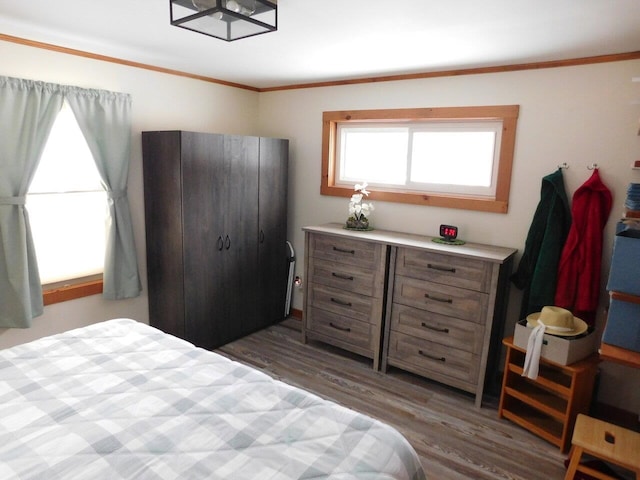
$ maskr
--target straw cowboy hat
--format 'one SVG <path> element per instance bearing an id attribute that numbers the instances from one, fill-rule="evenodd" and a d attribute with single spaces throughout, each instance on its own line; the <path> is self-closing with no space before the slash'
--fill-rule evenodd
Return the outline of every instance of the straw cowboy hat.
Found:
<path id="1" fill-rule="evenodd" d="M 568 310 L 555 306 L 544 306 L 540 312 L 533 313 L 527 316 L 527 327 L 533 328 L 539 325 L 540 323 L 545 325 L 545 333 L 561 336 L 572 336 L 579 335 L 587 331 L 588 327 L 587 323 L 581 319 L 576 317 Z"/>

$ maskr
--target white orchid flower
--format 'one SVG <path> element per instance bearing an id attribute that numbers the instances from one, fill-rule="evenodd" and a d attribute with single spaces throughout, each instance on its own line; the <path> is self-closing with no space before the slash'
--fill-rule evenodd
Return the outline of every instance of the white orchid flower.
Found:
<path id="1" fill-rule="evenodd" d="M 367 181 L 362 184 L 355 184 L 354 189 L 355 191 L 359 191 L 362 194 L 366 196 L 368 196 L 370 192 L 366 190 L 366 188 L 368 185 Z"/>
<path id="2" fill-rule="evenodd" d="M 352 217 L 356 222 L 367 221 L 367 217 L 374 208 L 372 203 L 362 203 L 363 198 L 369 194 L 370 192 L 366 190 L 367 184 L 366 182 L 362 184 L 356 184 L 354 188 L 356 192 L 351 197 L 348 209 L 351 220 Z"/>

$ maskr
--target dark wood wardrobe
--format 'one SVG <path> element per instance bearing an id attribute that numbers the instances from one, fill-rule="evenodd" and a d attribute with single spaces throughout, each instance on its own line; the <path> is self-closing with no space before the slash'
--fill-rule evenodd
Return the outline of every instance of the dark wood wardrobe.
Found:
<path id="1" fill-rule="evenodd" d="M 142 132 L 149 311 L 151 325 L 205 348 L 212 349 L 265 327 L 284 318 L 288 265 L 286 245 L 286 229 L 288 140 L 179 131 Z"/>

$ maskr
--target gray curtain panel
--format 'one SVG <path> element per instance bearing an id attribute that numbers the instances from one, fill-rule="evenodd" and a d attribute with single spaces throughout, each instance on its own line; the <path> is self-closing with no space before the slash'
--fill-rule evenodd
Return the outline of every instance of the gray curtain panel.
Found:
<path id="1" fill-rule="evenodd" d="M 44 83 L 5 77 L 0 77 L 0 327 L 30 327 L 32 318 L 43 313 L 42 291 L 31 231 L 25 206 L 25 198 L 52 126 L 63 102 L 63 97 L 56 87 Z"/>
<path id="2" fill-rule="evenodd" d="M 112 300 L 138 296 L 141 290 L 129 206 L 126 193 L 130 154 L 131 100 L 129 95 L 80 88 L 0 76 L 0 327 L 29 327 L 33 318 L 43 313 L 42 291 L 32 237 L 25 205 L 25 197 L 52 127 L 65 99 L 69 102 L 93 155 L 109 198 L 110 223 L 104 269 L 104 296 Z"/>
<path id="3" fill-rule="evenodd" d="M 141 286 L 137 262 L 132 223 L 127 195 L 127 187 L 131 142 L 131 95 L 94 90 L 87 90 L 69 87 L 65 95 L 91 151 L 108 197 L 109 209 L 111 221 L 108 230 L 103 279 L 103 296 L 108 299 L 119 299 L 135 297 L 140 294 Z"/>

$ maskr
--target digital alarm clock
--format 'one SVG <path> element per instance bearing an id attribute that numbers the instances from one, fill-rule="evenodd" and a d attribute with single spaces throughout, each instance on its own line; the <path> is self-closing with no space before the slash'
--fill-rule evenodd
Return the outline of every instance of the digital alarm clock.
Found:
<path id="1" fill-rule="evenodd" d="M 446 225 L 442 224 L 439 229 L 439 233 L 442 238 L 446 241 L 451 241 L 456 239 L 458 234 L 458 226 Z"/>

